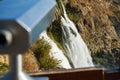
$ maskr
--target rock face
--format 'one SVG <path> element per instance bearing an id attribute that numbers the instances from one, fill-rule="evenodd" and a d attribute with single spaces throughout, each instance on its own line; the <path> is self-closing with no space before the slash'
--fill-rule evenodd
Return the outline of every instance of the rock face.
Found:
<path id="1" fill-rule="evenodd" d="M 105 52 L 110 51 L 112 49 L 120 46 L 119 41 L 120 41 L 118 35 L 116 33 L 115 27 L 113 22 L 111 21 L 111 17 L 115 17 L 113 18 L 116 19 L 119 17 L 114 13 L 115 12 L 111 10 L 111 7 L 115 7 L 116 9 L 116 6 L 112 3 L 118 2 L 116 3 L 120 2 L 117 0 L 113 1 L 97 0 L 69 0 L 69 1 L 65 3 L 67 11 L 68 14 L 71 19 L 72 20 L 77 24 L 75 25 L 79 28 L 78 29 L 82 36 L 92 53 L 100 52 L 101 50 Z"/>
<path id="2" fill-rule="evenodd" d="M 103 66 L 103 65 L 107 68 L 113 67 L 115 68 L 117 64 L 118 67 L 118 64 L 120 61 L 118 57 L 120 54 L 119 55 L 120 47 L 120 12 L 120 0 L 69 0 L 64 2 L 65 6 L 66 5 L 67 14 L 69 15 L 70 19 L 74 21 L 75 24 L 76 22 L 76 28 L 77 26 L 78 30 L 82 36 L 82 37 L 86 43 L 90 50 L 94 61 L 96 61 L 94 62 L 101 65 L 99 66 Z M 119 51 L 116 51 L 117 50 Z"/>
<path id="3" fill-rule="evenodd" d="M 114 12 L 115 16 L 114 17 L 110 17 L 111 21 L 112 21 L 114 26 L 115 26 L 116 31 L 118 34 L 119 36 L 120 34 L 120 26 L 119 28 L 120 24 L 120 0 L 113 0 L 112 4 L 114 5 L 111 6 L 111 10 Z"/>

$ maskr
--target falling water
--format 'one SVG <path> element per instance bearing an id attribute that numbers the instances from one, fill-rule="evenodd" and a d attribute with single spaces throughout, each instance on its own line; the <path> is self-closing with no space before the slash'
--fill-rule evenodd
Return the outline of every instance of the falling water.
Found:
<path id="1" fill-rule="evenodd" d="M 62 36 L 63 42 L 63 48 L 64 48 L 66 53 L 62 53 L 64 52 L 58 48 L 54 41 L 49 38 L 45 30 L 40 36 L 41 37 L 39 38 L 44 37 L 45 42 L 46 41 L 50 44 L 52 48 L 50 52 L 50 55 L 57 59 L 61 61 L 60 65 L 64 68 L 69 69 L 73 67 L 74 68 L 90 67 L 94 66 L 92 60 L 91 55 L 90 57 L 90 52 L 87 47 L 80 35 L 77 30 L 73 22 L 69 19 L 67 15 L 64 7 L 62 3 L 62 5 L 64 14 L 63 16 L 65 17 L 61 17 L 61 20 L 63 24 L 62 28 L 63 34 L 62 32 L 63 38 Z M 71 64 L 72 62 L 72 66 Z M 65 54 L 67 55 L 64 55 Z"/>
<path id="2" fill-rule="evenodd" d="M 67 56 L 71 61 L 73 64 L 74 68 L 89 67 L 94 66 L 92 60 L 91 55 L 90 57 L 90 52 L 87 47 L 80 35 L 77 30 L 73 22 L 69 19 L 67 15 L 64 7 L 63 4 L 62 4 L 64 15 L 61 19 L 61 20 L 63 24 L 62 28 L 63 34 L 63 46 L 67 54 Z"/>
<path id="3" fill-rule="evenodd" d="M 47 34 L 45 30 L 42 34 L 41 32 L 40 38 L 44 37 L 44 40 L 48 42 L 49 44 L 50 45 L 51 45 L 50 55 L 55 58 L 55 59 L 60 60 L 61 64 L 60 62 L 60 66 L 64 67 L 62 68 L 70 69 L 71 67 L 71 66 L 68 61 L 64 54 L 63 54 L 62 50 L 59 49 L 53 40 L 50 39 Z"/>

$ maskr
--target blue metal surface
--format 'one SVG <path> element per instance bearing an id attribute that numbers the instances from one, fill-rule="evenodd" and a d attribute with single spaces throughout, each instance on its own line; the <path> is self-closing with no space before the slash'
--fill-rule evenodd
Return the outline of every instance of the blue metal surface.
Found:
<path id="1" fill-rule="evenodd" d="M 13 20 L 19 17 L 24 14 L 27 10 L 34 6 L 37 2 L 42 1 L 40 0 L 4 0 L 0 1 L 0 19 L 3 20 L 3 19 L 6 20 L 6 19 L 9 20 Z"/>
<path id="2" fill-rule="evenodd" d="M 23 72 L 22 71 L 22 61 L 21 54 L 24 53 L 33 42 L 38 38 L 40 33 L 45 30 L 48 25 L 54 20 L 55 8 L 56 2 L 53 0 L 4 0 L 0 1 L 0 28 L 1 36 L 0 34 L 1 41 L 0 46 L 0 53 L 9 53 L 11 56 L 11 70 L 8 74 L 7 73 L 3 79 L 4 80 L 32 80 L 34 79 L 30 77 Z M 38 77 L 40 78 L 35 78 L 35 80 L 48 80 L 48 78 L 46 77 Z M 4 42 L 4 46 L 3 44 L 2 42 Z M 9 36 L 10 34 L 11 36 L 11 37 Z M 5 38 L 4 39 L 4 40 L 1 39 Z M 19 54 L 20 52 L 20 56 Z"/>
<path id="3" fill-rule="evenodd" d="M 54 14 L 55 10 L 54 12 L 56 3 L 54 0 L 40 0 L 39 3 L 38 2 L 35 6 L 31 7 L 33 8 L 31 9 L 25 13 L 23 14 L 25 15 L 23 15 L 17 19 L 17 22 L 29 31 L 32 30 L 30 34 L 32 36 L 30 40 L 31 40 L 30 43 L 30 44 L 33 43 L 38 36 L 37 34 L 40 34 L 44 29 L 45 31 L 45 29 L 52 21 L 55 15 Z"/>
<path id="4" fill-rule="evenodd" d="M 54 20 L 55 8 L 56 4 L 55 0 L 3 0 L 1 1 L 0 2 L 0 30 L 6 30 L 12 34 L 13 38 L 12 40 L 13 40 L 10 45 L 3 48 L 0 48 L 0 53 L 22 53 L 27 50 L 30 45 L 38 38 L 40 33 L 45 30 L 48 25 Z"/>

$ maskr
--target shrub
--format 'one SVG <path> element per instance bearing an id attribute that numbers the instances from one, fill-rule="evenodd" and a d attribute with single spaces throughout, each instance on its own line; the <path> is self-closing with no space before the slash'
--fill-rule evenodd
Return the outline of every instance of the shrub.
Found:
<path id="1" fill-rule="evenodd" d="M 60 61 L 59 61 L 53 57 L 51 56 L 50 55 L 50 51 L 51 47 L 48 42 L 43 39 L 45 38 L 42 38 L 36 42 L 32 47 L 32 49 L 37 60 L 40 68 L 42 70 L 46 70 L 55 69 L 59 69 L 62 67 L 59 65 Z"/>
<path id="2" fill-rule="evenodd" d="M 9 67 L 8 66 L 7 64 L 3 63 L 0 62 L 0 73 L 3 73 L 8 72 Z"/>

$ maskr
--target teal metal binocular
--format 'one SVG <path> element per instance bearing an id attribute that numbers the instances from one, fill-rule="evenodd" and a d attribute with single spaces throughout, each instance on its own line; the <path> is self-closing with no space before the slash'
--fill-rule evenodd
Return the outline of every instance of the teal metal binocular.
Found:
<path id="1" fill-rule="evenodd" d="M 30 45 L 36 40 L 41 32 L 53 21 L 54 17 L 55 8 L 56 2 L 53 0 L 1 0 L 0 3 L 0 53 L 22 53 L 22 52 L 27 50 L 29 46 Z"/>
<path id="2" fill-rule="evenodd" d="M 27 75 L 23 72 L 22 71 L 22 53 L 24 53 L 34 41 L 38 38 L 40 33 L 45 30 L 48 25 L 54 20 L 55 10 L 56 2 L 53 0 L 0 0 L 0 54 L 2 54 L 9 53 L 10 59 L 10 65 L 11 69 L 9 73 L 4 76 L 5 77 L 1 79 L 4 80 L 33 80 L 32 78 Z M 42 78 L 37 78 L 34 80 L 48 80 L 48 78 L 46 77 Z"/>

